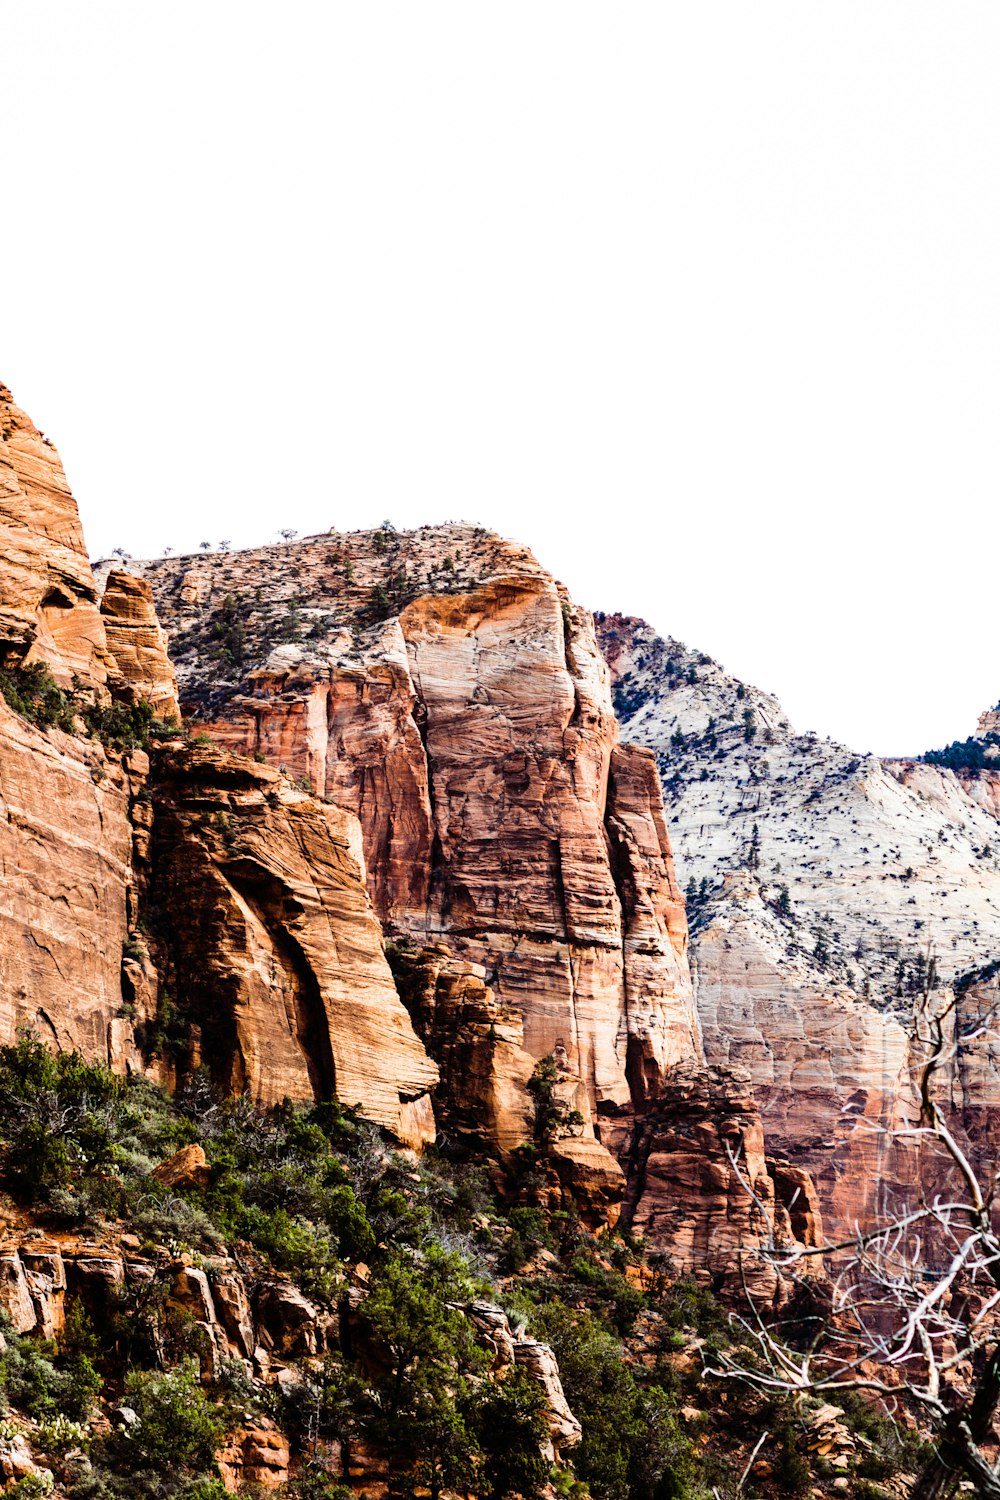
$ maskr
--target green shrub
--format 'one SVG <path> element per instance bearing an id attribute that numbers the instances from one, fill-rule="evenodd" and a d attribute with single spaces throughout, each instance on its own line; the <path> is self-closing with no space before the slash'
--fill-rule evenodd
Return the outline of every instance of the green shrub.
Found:
<path id="1" fill-rule="evenodd" d="M 219 1415 L 199 1383 L 197 1362 L 189 1361 L 168 1372 L 134 1372 L 125 1379 L 126 1400 L 139 1417 L 136 1426 L 113 1433 L 108 1443 L 112 1466 L 128 1472 L 148 1473 L 158 1476 L 173 1475 L 177 1481 L 213 1477 L 216 1450 L 224 1437 Z"/>
<path id="2" fill-rule="evenodd" d="M 75 708 L 69 696 L 56 684 L 45 662 L 36 662 L 29 665 L 14 666 L 0 670 L 0 692 L 11 709 L 29 722 L 41 728 L 56 727 L 72 733 L 74 726 Z"/>

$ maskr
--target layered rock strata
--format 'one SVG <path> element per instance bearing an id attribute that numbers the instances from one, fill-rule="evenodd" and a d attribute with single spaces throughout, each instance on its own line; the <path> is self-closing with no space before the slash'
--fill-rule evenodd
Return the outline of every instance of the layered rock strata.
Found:
<path id="1" fill-rule="evenodd" d="M 532 1190 L 532 1201 L 544 1200 L 552 1208 L 573 1209 L 594 1228 L 616 1224 L 625 1187 L 624 1173 L 616 1160 L 595 1136 L 585 1082 L 569 1068 L 566 1051 L 559 1048 L 548 1062 L 549 1119 L 541 1119 L 538 1060 L 525 1049 L 522 1015 L 499 1000 L 485 981 L 483 966 L 456 959 L 443 942 L 421 950 L 393 943 L 389 948 L 396 984 L 418 1032 L 442 1073 L 435 1097 L 435 1113 L 443 1144 L 456 1139 L 508 1165 L 518 1148 L 540 1139 L 541 1153 L 535 1168 L 545 1185 Z"/>
<path id="2" fill-rule="evenodd" d="M 13 401 L 10 391 L 0 384 L 0 654 L 6 662 L 45 661 L 59 684 L 68 687 L 74 678 L 100 695 L 112 667 L 98 605 L 96 586 L 86 553 L 77 510 L 57 451 Z"/>
<path id="3" fill-rule="evenodd" d="M 141 564 L 175 645 L 182 701 L 224 744 L 280 763 L 361 820 L 371 895 L 383 923 L 423 944 L 442 938 L 458 959 L 482 966 L 499 1003 L 522 1014 L 525 1050 L 536 1059 L 559 1051 L 585 1083 L 590 1114 L 613 1115 L 653 1092 L 668 1066 L 701 1053 L 686 961 L 686 930 L 651 763 L 630 751 L 618 753 L 608 677 L 588 614 L 576 608 L 527 552 L 475 527 L 454 526 L 399 535 L 384 531 L 313 538 L 286 548 Z"/>
<path id="4" fill-rule="evenodd" d="M 668 823 L 692 923 L 692 964 L 708 1059 L 747 1068 L 766 1123 L 768 1146 L 809 1171 L 819 1184 L 828 1227 L 836 1235 L 913 1190 L 913 1148 L 893 1138 L 893 1132 L 914 1122 L 919 1105 L 909 1043 L 914 1008 L 926 990 L 952 986 L 967 968 L 981 966 L 1000 950 L 1000 840 L 996 837 L 996 773 L 962 775 L 915 762 L 886 762 L 792 730 L 776 699 L 727 675 L 718 664 L 632 618 L 598 616 L 599 636 L 612 669 L 623 737 L 654 745 L 669 812 Z"/>
<path id="5" fill-rule="evenodd" d="M 121 1039 L 123 949 L 133 914 L 131 809 L 143 787 L 142 769 L 106 755 L 99 744 L 52 729 L 43 733 L 14 714 L 0 698 L 0 857 L 4 876 L 0 890 L 0 1039 L 9 1043 L 18 1025 L 31 1025 L 55 1045 L 106 1060 L 117 1052 Z"/>
<path id="6" fill-rule="evenodd" d="M 205 744 L 161 751 L 154 792 L 153 871 L 149 896 L 160 917 L 166 952 L 165 981 L 183 1007 L 184 1022 L 197 1039 L 197 1055 L 228 1090 L 249 1092 L 262 1103 L 334 1097 L 357 1107 L 409 1144 L 420 1145 L 435 1137 L 430 1094 L 438 1077 L 399 999 L 383 952 L 380 929 L 365 892 L 358 827 L 353 817 L 294 788 L 276 771 Z"/>
<path id="7" fill-rule="evenodd" d="M 167 721 L 178 721 L 180 716 L 175 673 L 168 654 L 167 638 L 158 621 L 151 589 L 148 583 L 120 569 L 113 569 L 108 576 L 101 599 L 101 611 L 109 651 L 114 659 L 117 675 L 116 686 L 122 695 L 149 702 L 158 718 Z"/>
<path id="8" fill-rule="evenodd" d="M 181 742 L 163 750 L 153 773 L 145 752 L 116 753 L 84 734 L 84 720 L 68 712 L 76 732 L 33 727 L 0 700 L 0 853 L 5 874 L 0 899 L 0 1041 L 26 1023 L 58 1048 L 73 1049 L 122 1069 L 148 1066 L 150 1043 L 167 1031 L 174 1055 L 203 1058 L 228 1087 L 250 1089 L 259 1100 L 340 1096 L 413 1145 L 434 1138 L 430 1092 L 438 1076 L 395 992 L 364 882 L 360 829 L 352 814 L 315 803 L 275 771 Z M 175 680 L 147 582 L 111 569 L 100 610 L 74 503 L 56 452 L 0 388 L 0 640 L 6 667 L 44 660 L 75 702 L 146 699 L 164 719 L 176 715 Z M 162 1045 L 153 1070 L 168 1081 L 173 1069 Z"/>
<path id="9" fill-rule="evenodd" d="M 667 1254 L 674 1273 L 710 1279 L 715 1288 L 745 1286 L 760 1302 L 780 1304 L 792 1290 L 775 1265 L 783 1250 L 823 1244 L 822 1214 L 808 1173 L 766 1156 L 763 1123 L 746 1069 L 692 1067 L 679 1064 L 654 1106 L 637 1121 L 624 1217 L 630 1228 Z M 821 1257 L 801 1262 L 808 1275 L 821 1274 Z"/>

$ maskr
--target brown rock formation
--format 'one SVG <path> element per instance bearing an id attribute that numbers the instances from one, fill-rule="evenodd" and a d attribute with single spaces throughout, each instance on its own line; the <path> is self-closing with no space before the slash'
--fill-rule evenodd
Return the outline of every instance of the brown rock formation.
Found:
<path id="1" fill-rule="evenodd" d="M 104 623 L 108 647 L 113 656 L 119 679 L 116 690 L 135 699 L 148 699 L 159 719 L 178 721 L 180 716 L 176 687 L 176 676 L 168 655 L 166 636 L 159 624 L 150 586 L 144 579 L 136 578 L 119 569 L 113 569 L 109 574 L 101 602 L 101 613 Z"/>
<path id="2" fill-rule="evenodd" d="M 61 1048 L 77 1048 L 89 1057 L 109 1060 L 112 1030 L 122 1008 L 122 952 L 130 921 L 132 832 L 129 820 L 130 804 L 143 782 L 105 754 L 99 745 L 53 730 L 43 733 L 22 721 L 0 700 L 0 858 L 5 876 L 0 887 L 0 1039 L 9 1043 L 18 1024 L 29 1024 Z"/>
<path id="3" fill-rule="evenodd" d="M 500 1005 L 523 1015 L 524 1049 L 537 1059 L 560 1050 L 585 1083 L 589 1114 L 632 1108 L 631 1074 L 640 1100 L 673 1062 L 701 1053 L 685 957 L 685 928 L 654 778 L 643 756 L 628 751 L 611 764 L 617 736 L 607 676 L 588 613 L 575 608 L 529 554 L 477 528 L 455 526 L 397 536 L 381 532 L 314 538 L 286 549 L 142 564 L 176 645 L 182 700 L 211 721 L 212 733 L 227 745 L 273 758 L 361 819 L 371 894 L 383 921 L 422 942 L 442 936 L 458 959 L 481 965 Z M 235 608 L 240 609 L 242 651 L 261 664 L 219 680 L 210 647 Z M 297 632 L 300 641 L 273 645 L 276 616 L 284 609 L 281 633 Z"/>
<path id="4" fill-rule="evenodd" d="M 677 1066 L 654 1106 L 638 1121 L 626 1209 L 627 1222 L 653 1246 L 666 1249 L 676 1272 L 710 1279 L 715 1286 L 745 1284 L 761 1301 L 780 1301 L 787 1291 L 772 1262 L 759 1253 L 770 1244 L 821 1244 L 822 1234 L 818 1201 L 806 1174 L 768 1161 L 765 1155 L 763 1125 L 746 1070 Z M 805 1263 L 807 1270 L 820 1271 L 819 1262 Z"/>
<path id="5" fill-rule="evenodd" d="M 455 959 L 444 943 L 420 950 L 408 945 L 393 945 L 390 956 L 397 987 L 419 1034 L 440 1069 L 437 1112 L 445 1132 L 461 1136 L 488 1154 L 504 1156 L 534 1136 L 535 1103 L 527 1087 L 537 1062 L 523 1047 L 523 1026 L 520 1014 L 501 1004 L 485 982 L 483 967 Z"/>
<path id="6" fill-rule="evenodd" d="M 151 1175 L 164 1186 L 173 1191 L 193 1188 L 204 1188 L 209 1182 L 211 1171 L 203 1148 L 200 1144 L 192 1143 L 182 1148 L 156 1166 Z"/>
<path id="7" fill-rule="evenodd" d="M 0 384 L 0 655 L 7 661 L 45 661 L 59 684 L 69 686 L 74 675 L 91 689 L 102 692 L 113 665 L 110 660 L 93 577 L 84 546 L 77 510 L 56 450 L 13 401 L 10 391 Z"/>
<path id="8" fill-rule="evenodd" d="M 153 899 L 167 921 L 168 979 L 184 1003 L 187 1021 L 200 1037 L 201 1056 L 221 1083 L 269 1103 L 285 1097 L 308 1099 L 336 1096 L 415 1145 L 434 1138 L 429 1092 L 438 1078 L 397 996 L 382 949 L 380 930 L 364 891 L 354 819 L 292 788 L 278 772 L 211 747 L 198 745 L 166 750 L 160 755 L 155 795 Z"/>

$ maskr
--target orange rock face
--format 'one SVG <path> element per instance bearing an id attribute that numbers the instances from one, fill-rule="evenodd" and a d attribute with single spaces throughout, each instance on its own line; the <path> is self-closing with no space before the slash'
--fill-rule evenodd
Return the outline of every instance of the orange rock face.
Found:
<path id="1" fill-rule="evenodd" d="M 758 1252 L 767 1244 L 821 1244 L 822 1230 L 818 1200 L 806 1173 L 771 1162 L 765 1157 L 763 1125 L 746 1071 L 721 1068 L 702 1069 L 683 1064 L 675 1070 L 654 1107 L 638 1124 L 626 1211 L 629 1225 L 655 1246 L 666 1247 L 676 1272 L 710 1278 L 716 1285 L 745 1283 L 759 1300 L 780 1302 L 788 1291 L 773 1264 Z M 803 1263 L 807 1274 L 822 1269 L 817 1261 Z"/>
<path id="2" fill-rule="evenodd" d="M 108 1060 L 111 1029 L 122 1010 L 121 975 L 122 951 L 128 927 L 132 838 L 129 779 L 120 765 L 108 759 L 98 745 L 54 730 L 44 734 L 21 720 L 0 700 L 0 860 L 4 872 L 0 890 L 0 1038 L 9 1043 L 18 1024 L 30 1024 L 60 1048 L 78 1048 L 88 1056 Z"/>
<path id="3" fill-rule="evenodd" d="M 118 676 L 117 690 L 136 699 L 144 699 L 150 702 L 158 718 L 169 721 L 179 720 L 180 712 L 177 697 L 176 676 L 168 655 L 166 636 L 159 624 L 149 583 L 115 568 L 109 574 L 101 602 L 101 613 L 104 623 L 108 647 L 114 658 Z"/>
<path id="4" fill-rule="evenodd" d="M 121 1068 L 142 1066 L 133 1025 L 148 1023 L 169 1003 L 181 1011 L 175 1045 L 199 1050 L 221 1080 L 265 1100 L 338 1096 L 416 1146 L 434 1137 L 430 1092 L 438 1076 L 396 994 L 364 882 L 360 829 L 352 815 L 303 795 L 274 770 L 197 746 L 175 745 L 157 759 L 155 790 L 146 783 L 150 760 L 140 750 L 122 759 L 93 740 L 26 724 L 0 699 L 0 847 L 4 876 L 0 896 L 0 1039 L 26 1021 L 53 1043 Z M 45 659 L 61 683 L 75 681 L 96 697 L 148 698 L 162 717 L 177 713 L 174 679 L 147 582 L 114 569 L 99 612 L 75 506 L 55 451 L 0 388 L 0 632 L 8 663 Z M 140 904 L 152 895 L 156 905 L 149 944 L 139 933 Z"/>
<path id="5" fill-rule="evenodd" d="M 59 684 L 68 687 L 74 675 L 100 693 L 114 665 L 110 661 L 93 577 L 84 546 L 77 510 L 58 453 L 14 402 L 8 389 L 0 384 L 0 650 L 7 660 L 45 661 Z"/>
<path id="6" fill-rule="evenodd" d="M 638 751 L 617 752 L 608 676 L 588 613 L 576 608 L 528 553 L 476 528 L 455 526 L 395 536 L 380 532 L 314 538 L 287 548 L 141 565 L 177 647 L 182 701 L 210 721 L 212 734 L 227 745 L 277 761 L 361 820 L 372 899 L 385 925 L 425 943 L 441 937 L 458 958 L 481 966 L 499 1004 L 521 1013 L 525 1050 L 536 1059 L 558 1051 L 585 1084 L 589 1111 L 598 1117 L 632 1109 L 674 1062 L 701 1054 L 686 958 L 686 930 L 652 764 Z M 220 667 L 212 646 L 235 612 L 241 617 L 241 651 L 257 660 L 249 672 Z M 274 643 L 276 621 L 282 636 L 296 630 L 298 640 Z"/>
<path id="7" fill-rule="evenodd" d="M 382 948 L 381 933 L 364 888 L 356 823 L 349 816 L 290 787 L 278 772 L 204 745 L 163 751 L 157 765 L 151 896 L 168 923 L 166 979 L 185 1002 L 185 1022 L 200 1039 L 200 1057 L 227 1088 L 250 1091 L 261 1103 L 337 1096 L 415 1146 L 434 1138 L 430 1093 L 438 1071 L 428 1058 L 397 995 Z"/>

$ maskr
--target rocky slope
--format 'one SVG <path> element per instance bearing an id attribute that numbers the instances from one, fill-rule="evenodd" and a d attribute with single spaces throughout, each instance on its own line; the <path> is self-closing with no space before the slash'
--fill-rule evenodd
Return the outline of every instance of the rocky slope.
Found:
<path id="1" fill-rule="evenodd" d="M 915 1104 L 907 1035 L 915 1002 L 928 987 L 944 996 L 966 972 L 990 961 L 1000 950 L 1000 843 L 988 776 L 962 778 L 949 770 L 913 762 L 886 762 L 792 730 L 776 699 L 727 675 L 718 664 L 626 616 L 604 616 L 597 627 L 611 668 L 624 739 L 654 745 L 668 806 L 670 834 L 692 917 L 692 963 L 709 1061 L 736 1061 L 749 1068 L 771 1146 L 810 1170 L 820 1186 L 829 1222 L 842 1227 L 871 1212 L 877 1194 L 911 1184 L 914 1164 L 886 1134 L 912 1118 Z"/>

